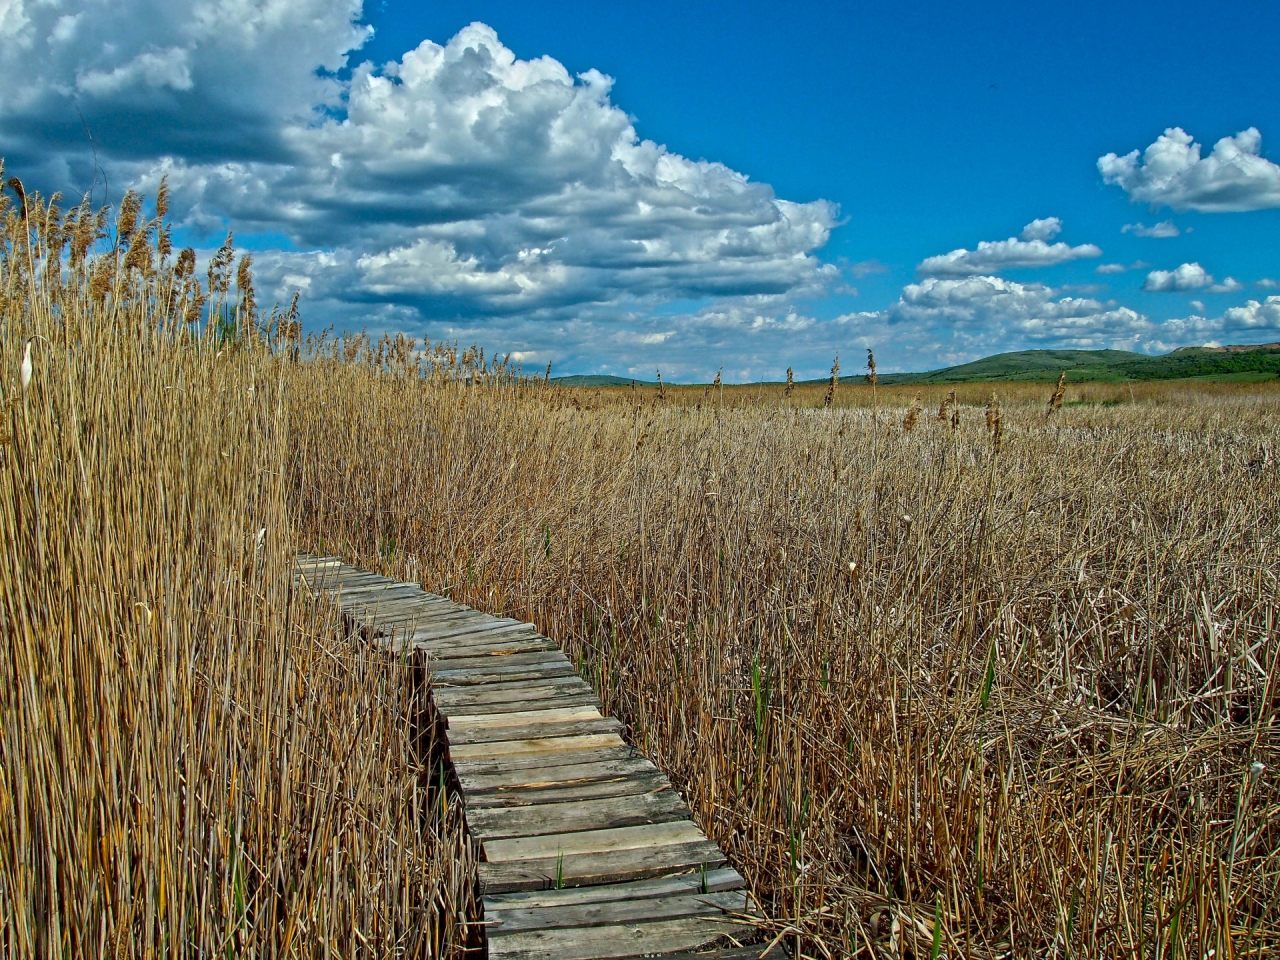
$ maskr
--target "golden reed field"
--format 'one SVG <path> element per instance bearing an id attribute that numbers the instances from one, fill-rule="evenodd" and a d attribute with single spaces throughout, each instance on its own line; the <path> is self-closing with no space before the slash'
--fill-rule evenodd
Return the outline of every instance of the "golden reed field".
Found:
<path id="1" fill-rule="evenodd" d="M 111 216 L 83 205 L 66 211 L 11 184 L 3 207 L 0 462 L 0 952 L 12 956 L 460 957 L 475 940 L 474 853 L 421 740 L 411 666 L 346 635 L 335 613 L 290 586 L 294 550 L 334 553 L 486 610 L 529 619 L 561 642 L 634 741 L 665 769 L 765 905 L 769 932 L 804 957 L 1263 957 L 1280 951 L 1280 389 L 1275 385 L 1004 385 L 920 390 L 867 385 L 568 389 L 452 346 L 301 335 L 295 308 L 259 309 L 248 258 L 236 260 L 230 241 L 198 279 L 193 255 L 170 249 L 162 194 L 153 213 L 130 195 Z"/>

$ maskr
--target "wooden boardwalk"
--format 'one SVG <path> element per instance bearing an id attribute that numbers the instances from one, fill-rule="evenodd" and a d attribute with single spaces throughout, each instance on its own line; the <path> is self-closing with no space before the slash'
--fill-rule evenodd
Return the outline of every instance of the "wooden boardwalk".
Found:
<path id="1" fill-rule="evenodd" d="M 529 623 L 487 615 L 405 583 L 342 564 L 338 558 L 302 556 L 297 565 L 298 578 L 312 592 L 334 598 L 342 612 L 372 640 L 425 657 L 434 705 L 445 727 L 446 753 L 464 802 L 468 830 L 483 852 L 479 870 L 488 956 L 497 960 L 597 960 L 643 956 L 684 957 L 711 944 L 713 952 L 696 955 L 720 960 L 760 958 L 763 947 L 732 947 L 733 941 L 751 940 L 752 927 L 739 921 L 754 912 L 744 881 L 692 820 L 686 806 L 661 771 L 621 739 L 619 721 L 603 715 L 599 701 L 558 646 Z"/>

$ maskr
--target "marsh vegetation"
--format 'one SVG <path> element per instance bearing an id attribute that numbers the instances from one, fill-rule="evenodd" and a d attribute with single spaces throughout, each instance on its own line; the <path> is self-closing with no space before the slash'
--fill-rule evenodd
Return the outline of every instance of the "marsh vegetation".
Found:
<path id="1" fill-rule="evenodd" d="M 917 387 L 560 388 L 469 351 L 392 339 L 301 337 L 293 310 L 258 310 L 249 262 L 236 271 L 230 249 L 199 284 L 190 257 L 168 250 L 163 218 L 59 211 L 30 196 L 6 207 L 0 344 L 7 438 L 0 454 L 0 623 L 0 937 L 10 955 L 196 954 L 437 956 L 460 949 L 473 865 L 456 813 L 413 747 L 413 701 L 400 664 L 364 646 L 290 584 L 294 549 L 334 553 L 483 609 L 529 619 L 563 645 L 631 736 L 682 788 L 701 826 L 722 846 L 767 907 L 772 931 L 807 956 L 1261 956 L 1280 947 L 1279 640 L 1280 392 L 1270 385 L 1067 385 L 1051 404 L 1052 385 Z"/>

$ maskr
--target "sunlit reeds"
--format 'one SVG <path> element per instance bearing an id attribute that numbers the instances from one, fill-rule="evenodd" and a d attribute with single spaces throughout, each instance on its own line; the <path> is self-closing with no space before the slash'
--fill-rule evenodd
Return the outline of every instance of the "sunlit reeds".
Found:
<path id="1" fill-rule="evenodd" d="M 1280 483 L 1275 451 L 1280 392 L 1268 386 L 1062 386 L 1045 423 L 1046 386 L 911 388 L 842 384 L 646 389 L 572 390 L 510 376 L 473 387 L 440 347 L 427 352 L 434 376 L 400 375 L 365 341 L 338 347 L 293 372 L 289 482 L 301 542 L 404 574 L 479 607 L 529 618 L 560 640 L 639 744 L 682 784 L 700 821 L 764 898 L 778 929 L 810 955 L 1085 956 L 1258 956 L 1280 948 L 1280 791 L 1276 790 Z M 937 419 L 919 417 L 922 404 L 942 402 Z"/>
<path id="2" fill-rule="evenodd" d="M 436 798 L 415 733 L 421 688 L 404 680 L 414 670 L 348 635 L 331 608 L 292 586 L 293 544 L 284 489 L 289 419 L 285 362 L 259 332 L 248 261 L 242 260 L 234 310 L 221 309 L 228 290 L 218 278 L 210 323 L 190 250 L 173 259 L 160 213 L 147 220 L 141 198 L 127 194 L 106 237 L 107 214 L 83 204 L 67 212 L 18 186 L 0 202 L 0 417 L 0 620 L 6 640 L 0 651 L 0 955 L 17 958 L 207 956 L 441 956 L 458 946 L 474 871 L 456 810 Z"/>
<path id="3" fill-rule="evenodd" d="M 1261 956 L 1280 949 L 1278 538 L 1280 392 L 1272 385 L 1109 385 L 902 387 L 843 379 L 771 385 L 568 390 L 479 350 L 396 337 L 302 337 L 297 306 L 260 312 L 250 267 L 228 238 L 199 281 L 192 251 L 173 252 L 162 213 L 131 194 L 112 214 L 81 204 L 67 211 L 16 186 L 4 201 L 0 261 L 0 624 L 0 949 L 12 956 L 195 955 L 441 955 L 459 947 L 473 871 L 456 810 L 432 786 L 419 734 L 421 675 L 366 646 L 290 580 L 294 548 L 338 553 L 486 609 L 527 617 L 559 640 L 636 742 L 674 776 L 704 826 L 758 891 L 776 932 L 807 956 Z"/>

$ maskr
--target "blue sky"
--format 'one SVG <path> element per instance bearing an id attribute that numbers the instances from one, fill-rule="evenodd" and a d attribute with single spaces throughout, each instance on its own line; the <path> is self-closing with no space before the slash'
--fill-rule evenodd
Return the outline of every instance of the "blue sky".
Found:
<path id="1" fill-rule="evenodd" d="M 873 346 L 884 369 L 920 369 L 1022 347 L 1113 346 L 1157 352 L 1188 343 L 1278 341 L 1280 333 L 1280 146 L 1280 98 L 1271 48 L 1280 37 L 1280 9 L 1268 2 L 1128 4 L 693 4 L 593 5 L 320 0 L 42 3 L 10 0 L 0 19 L 0 149 L 11 173 L 72 195 L 93 179 L 80 114 L 90 126 L 115 197 L 125 184 L 149 191 L 168 173 L 183 240 L 207 250 L 228 227 L 257 252 L 261 285 L 283 300 L 299 287 L 308 324 L 390 330 L 514 351 L 530 367 L 704 380 L 721 367 L 735 381 L 822 373 L 838 350 L 847 369 Z"/>

